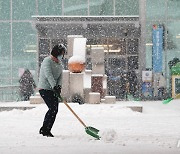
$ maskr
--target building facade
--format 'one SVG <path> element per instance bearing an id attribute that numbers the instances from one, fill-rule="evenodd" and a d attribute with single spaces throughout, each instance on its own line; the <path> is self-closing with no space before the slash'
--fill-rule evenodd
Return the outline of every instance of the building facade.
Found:
<path id="1" fill-rule="evenodd" d="M 166 84 L 167 92 L 171 92 L 170 83 L 170 72 L 168 63 L 175 58 L 180 58 L 180 27 L 179 29 L 180 21 L 180 0 L 158 0 L 160 1 L 152 0 L 98 0 L 100 1 L 92 0 L 30 0 L 32 1 L 24 0 L 0 0 L 0 73 L 0 100 L 6 100 L 15 99 L 14 93 L 10 93 L 14 96 L 10 97 L 8 92 L 12 91 L 13 87 L 18 86 L 18 81 L 24 69 L 29 68 L 33 74 L 37 83 L 38 61 L 39 58 L 38 53 L 38 46 L 39 48 L 37 32 L 35 25 L 33 16 L 106 16 L 139 16 L 141 37 L 139 42 L 132 41 L 133 51 L 137 50 L 142 61 L 140 64 L 141 69 L 134 68 L 135 70 L 152 70 L 153 66 L 152 62 L 153 38 L 153 25 L 162 26 L 164 27 L 163 36 L 163 48 L 162 71 L 166 78 Z M 128 65 L 124 67 L 129 67 L 127 61 L 124 62 L 111 59 L 113 67 L 119 66 L 123 66 L 124 63 Z M 121 43 L 121 52 L 130 52 L 123 50 L 123 39 L 119 40 L 111 40 L 110 41 L 120 45 Z M 93 44 L 93 41 L 94 40 L 89 40 L 89 44 Z M 133 68 L 134 64 L 130 64 Z M 130 61 L 136 61 L 135 59 Z M 138 72 L 141 76 L 141 72 Z"/>

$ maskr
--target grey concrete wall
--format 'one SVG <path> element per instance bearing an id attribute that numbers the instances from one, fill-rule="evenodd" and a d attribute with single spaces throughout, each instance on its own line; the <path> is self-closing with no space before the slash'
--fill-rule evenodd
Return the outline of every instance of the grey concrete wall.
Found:
<path id="1" fill-rule="evenodd" d="M 84 86 L 83 82 L 84 84 L 83 79 L 83 73 L 71 73 L 70 71 L 70 83 L 69 81 L 70 85 L 70 96 L 74 96 L 72 95 L 77 94 L 82 95 L 80 96 L 84 98 L 84 93 L 83 88 L 84 90 Z"/>
<path id="2" fill-rule="evenodd" d="M 69 70 L 63 70 L 62 86 L 62 92 L 61 93 L 62 97 L 65 97 L 69 102 L 70 98 L 70 92 L 69 94 L 70 88 L 70 83 L 69 85 L 70 81 L 70 74 Z"/>

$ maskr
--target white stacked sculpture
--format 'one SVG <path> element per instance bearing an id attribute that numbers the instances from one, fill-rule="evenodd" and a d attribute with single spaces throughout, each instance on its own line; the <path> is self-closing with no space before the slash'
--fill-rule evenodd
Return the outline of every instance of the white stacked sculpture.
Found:
<path id="1" fill-rule="evenodd" d="M 104 62 L 104 48 L 102 47 L 94 47 L 91 49 L 92 55 L 91 53 L 92 61 L 92 69 L 91 86 L 91 91 L 95 93 L 100 93 L 100 98 L 103 99 L 106 94 L 107 82 L 107 76 L 105 75 Z M 91 94 L 92 96 L 92 93 Z"/>
<path id="2" fill-rule="evenodd" d="M 75 99 L 72 97 L 77 97 L 78 94 L 83 100 L 84 98 L 84 74 L 83 72 L 85 68 L 86 54 L 86 38 L 74 38 L 73 45 L 73 56 L 71 57 L 70 58 L 68 62 L 68 66 L 70 73 L 69 84 L 70 84 L 69 88 L 70 96 L 71 100 Z"/>
<path id="3" fill-rule="evenodd" d="M 68 58 L 69 56 L 68 66 L 69 70 L 64 70 L 63 73 L 63 81 L 62 92 L 62 96 L 67 98 L 69 102 L 70 101 L 73 101 L 74 97 L 78 95 L 79 96 L 83 99 L 83 102 L 89 103 L 96 104 L 100 103 L 102 98 L 106 95 L 107 83 L 107 77 L 104 72 L 104 48 L 100 47 L 92 48 L 92 52 L 91 56 L 92 60 L 92 70 L 85 70 L 86 54 L 86 43 L 87 39 L 82 37 L 83 36 L 76 37 L 78 36 L 69 36 L 68 39 Z"/>

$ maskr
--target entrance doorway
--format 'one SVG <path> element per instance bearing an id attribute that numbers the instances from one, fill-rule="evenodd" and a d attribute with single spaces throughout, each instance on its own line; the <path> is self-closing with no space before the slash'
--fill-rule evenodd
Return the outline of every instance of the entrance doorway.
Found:
<path id="1" fill-rule="evenodd" d="M 89 58 L 88 57 L 87 64 L 87 69 L 91 69 L 91 47 L 97 46 L 101 46 L 104 48 L 105 56 L 105 61 L 104 59 L 105 67 L 105 72 L 108 78 L 108 82 L 107 84 L 108 90 L 108 94 L 116 96 L 117 99 L 127 99 L 128 94 L 134 96 L 132 97 L 137 97 L 138 85 L 137 73 L 138 67 L 138 39 L 120 38 L 101 38 L 99 39 L 88 39 L 87 46 L 87 54 Z"/>

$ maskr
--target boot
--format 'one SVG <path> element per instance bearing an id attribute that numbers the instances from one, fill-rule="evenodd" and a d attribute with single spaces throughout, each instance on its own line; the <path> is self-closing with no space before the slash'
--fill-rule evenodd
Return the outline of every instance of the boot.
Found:
<path id="1" fill-rule="evenodd" d="M 43 134 L 41 135 L 49 137 L 54 137 L 54 136 L 47 128 L 43 127 L 41 127 L 39 131 L 39 134 Z"/>

